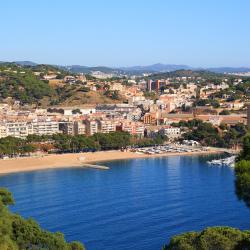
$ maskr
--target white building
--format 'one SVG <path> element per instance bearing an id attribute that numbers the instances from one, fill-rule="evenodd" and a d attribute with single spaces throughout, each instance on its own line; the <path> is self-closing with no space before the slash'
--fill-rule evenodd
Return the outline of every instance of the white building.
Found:
<path id="1" fill-rule="evenodd" d="M 162 128 L 162 132 L 165 133 L 163 134 L 170 138 L 175 138 L 180 136 L 181 135 L 181 131 L 180 128 L 176 127 L 169 127 L 165 128 Z"/>
<path id="2" fill-rule="evenodd" d="M 21 138 L 25 138 L 29 135 L 33 134 L 40 135 L 51 135 L 59 133 L 59 124 L 58 122 L 50 121 L 41 121 L 23 122 L 17 121 L 19 122 L 6 122 L 1 124 L 0 127 L 0 138 L 6 137 L 9 136 Z"/>
<path id="3" fill-rule="evenodd" d="M 139 121 L 141 118 L 141 113 L 142 115 L 141 109 L 137 109 L 133 111 L 129 113 L 128 112 L 127 118 L 128 120 L 133 121 Z"/>
<path id="4" fill-rule="evenodd" d="M 100 132 L 102 133 L 106 133 L 115 132 L 116 130 L 116 125 L 113 121 L 109 120 L 100 120 L 99 122 L 98 120 Z"/>
<path id="5" fill-rule="evenodd" d="M 59 122 L 55 121 L 47 120 L 43 121 L 34 121 L 30 123 L 28 123 L 28 134 L 45 135 L 51 135 L 59 133 Z"/>
<path id="6" fill-rule="evenodd" d="M 28 127 L 26 122 L 5 122 L 1 127 L 1 136 L 4 137 L 11 136 L 13 137 L 24 138 L 28 136 Z"/>

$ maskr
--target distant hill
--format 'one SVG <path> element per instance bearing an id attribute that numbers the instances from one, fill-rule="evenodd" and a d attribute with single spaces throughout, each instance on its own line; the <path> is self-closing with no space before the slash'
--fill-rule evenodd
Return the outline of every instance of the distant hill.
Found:
<path id="1" fill-rule="evenodd" d="M 34 66 L 38 65 L 37 63 L 30 61 L 14 61 L 12 62 L 0 61 L 0 64 L 14 64 L 22 66 Z"/>
<path id="2" fill-rule="evenodd" d="M 93 67 L 78 65 L 70 65 L 66 66 L 60 65 L 50 65 L 75 73 L 92 74 L 90 73 L 94 71 L 100 71 L 104 73 L 110 74 L 135 75 L 141 75 L 145 73 L 153 74 L 156 73 L 171 72 L 179 70 L 195 70 L 193 71 L 201 70 L 224 74 L 231 73 L 243 73 L 250 72 L 250 68 L 246 67 L 213 67 L 205 68 L 199 67 L 199 68 L 186 65 L 178 64 L 166 64 L 159 63 L 155 64 L 142 66 L 121 67 L 113 68 L 114 67 L 98 66 Z M 15 63 L 22 66 L 30 66 L 35 67 L 33 66 L 41 65 L 31 61 L 15 61 L 11 63 Z M 0 61 L 0 65 L 7 62 Z M 48 65 L 47 63 L 43 65 Z"/>
<path id="3" fill-rule="evenodd" d="M 208 71 L 216 73 L 242 73 L 250 72 L 250 68 L 246 67 L 221 67 L 201 68 L 196 68 L 186 65 L 165 64 L 158 63 L 159 64 L 156 64 L 145 66 L 122 67 L 121 69 L 125 71 L 133 71 L 154 73 L 158 72 L 171 72 L 181 70 L 185 70 L 204 71 Z"/>
<path id="4" fill-rule="evenodd" d="M 174 71 L 182 69 L 191 69 L 191 67 L 186 65 L 179 65 L 169 64 L 165 64 L 157 63 L 159 64 L 155 64 L 146 66 L 139 66 L 125 67 L 119 68 L 125 71 L 133 71 L 156 72 L 167 72 Z"/>
<path id="5" fill-rule="evenodd" d="M 36 66 L 37 64 L 37 63 L 30 61 L 14 61 L 14 63 L 15 63 L 22 66 Z"/>
<path id="6" fill-rule="evenodd" d="M 156 73 L 149 76 L 151 80 L 152 79 L 165 79 L 171 77 L 200 77 L 208 79 L 220 78 L 225 77 L 225 75 L 221 73 L 217 73 L 205 70 L 177 70 L 175 71 L 159 73 Z"/>
<path id="7" fill-rule="evenodd" d="M 159 64 L 155 64 L 146 66 L 140 66 L 124 67 L 114 68 L 102 66 L 94 67 L 90 67 L 77 65 L 67 66 L 66 69 L 72 72 L 76 73 L 80 73 L 89 74 L 94 71 L 100 71 L 104 73 L 113 74 L 118 74 L 137 75 L 141 75 L 145 73 L 149 73 L 151 74 L 158 73 L 171 72 L 181 70 L 205 71 L 210 71 L 210 72 L 226 74 L 229 73 L 241 73 L 250 72 L 250 68 L 244 67 L 221 67 L 215 68 L 217 67 L 211 68 L 196 68 L 186 65 L 165 64 L 157 63 Z"/>
<path id="8" fill-rule="evenodd" d="M 158 63 L 160 64 L 156 64 L 147 66 L 139 66 L 125 67 L 113 68 L 102 66 L 92 67 L 82 66 L 78 65 L 66 66 L 66 69 L 72 72 L 77 73 L 82 73 L 89 74 L 93 71 L 100 71 L 105 73 L 122 74 L 128 74 L 128 75 L 148 73 L 164 72 L 168 72 L 183 69 L 190 69 L 192 68 L 186 65 L 177 65 L 167 64 L 167 65 Z"/>
<path id="9" fill-rule="evenodd" d="M 106 73 L 112 73 L 118 71 L 116 70 L 115 69 L 103 66 L 92 67 L 77 65 L 72 65 L 70 66 L 65 66 L 66 69 L 72 72 L 77 73 L 82 73 L 89 74 L 93 71 L 100 71 Z"/>
<path id="10" fill-rule="evenodd" d="M 243 73 L 250 72 L 250 68 L 244 67 L 220 67 L 218 68 L 207 68 L 207 70 L 212 72 L 219 73 Z"/>

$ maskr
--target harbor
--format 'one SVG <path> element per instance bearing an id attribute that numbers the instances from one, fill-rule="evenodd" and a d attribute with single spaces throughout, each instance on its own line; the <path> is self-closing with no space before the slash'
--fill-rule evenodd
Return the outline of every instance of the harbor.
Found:
<path id="1" fill-rule="evenodd" d="M 211 161 L 208 161 L 207 164 L 211 166 L 216 166 L 223 167 L 225 166 L 233 168 L 235 167 L 235 162 L 236 156 L 234 155 L 226 158 L 220 159 L 215 159 Z"/>
<path id="2" fill-rule="evenodd" d="M 204 152 L 209 151 L 207 148 L 199 146 L 192 146 L 180 144 L 169 144 L 167 145 L 162 145 L 150 147 L 138 148 L 135 149 L 135 152 L 139 154 L 155 155 L 159 154 L 174 153 L 185 153 Z"/>

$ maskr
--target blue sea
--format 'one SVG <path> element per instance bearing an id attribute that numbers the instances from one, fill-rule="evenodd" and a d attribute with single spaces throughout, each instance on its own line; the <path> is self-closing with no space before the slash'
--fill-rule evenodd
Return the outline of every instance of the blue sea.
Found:
<path id="1" fill-rule="evenodd" d="M 43 228 L 53 231 L 60 231 L 64 233 L 67 240 L 71 241 L 76 240 L 83 242 L 88 250 L 160 250 L 164 244 L 168 242 L 172 236 L 188 231 L 199 230 L 209 226 L 227 225 L 243 229 L 250 229 L 250 211 L 243 202 L 239 201 L 235 194 L 233 169 L 225 167 L 211 167 L 206 164 L 207 157 L 187 156 L 175 156 L 150 159 L 138 159 L 106 162 L 105 165 L 111 167 L 108 171 L 78 168 L 59 169 L 21 173 L 0 176 L 0 186 L 8 187 L 13 193 L 16 203 L 12 210 L 27 218 L 32 217 L 37 220 Z"/>

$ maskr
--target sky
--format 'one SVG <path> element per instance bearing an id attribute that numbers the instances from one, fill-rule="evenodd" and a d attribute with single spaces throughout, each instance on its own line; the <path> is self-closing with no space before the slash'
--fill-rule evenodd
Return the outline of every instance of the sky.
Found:
<path id="1" fill-rule="evenodd" d="M 250 67 L 250 0 L 244 0 L 100 0 L 18 0 L 1 1 L 0 10 L 0 61 L 7 61 L 28 60 L 40 63 L 67 65 L 79 65 L 98 66 L 102 65 L 114 67 L 141 65 L 148 65 L 156 63 L 175 64 L 184 64 L 196 67 L 242 66 Z"/>

